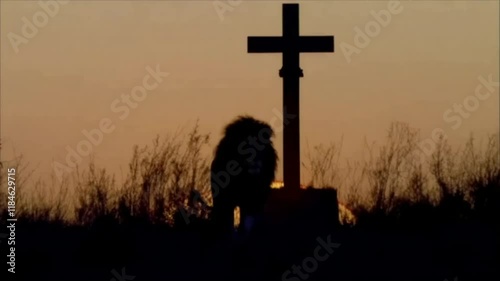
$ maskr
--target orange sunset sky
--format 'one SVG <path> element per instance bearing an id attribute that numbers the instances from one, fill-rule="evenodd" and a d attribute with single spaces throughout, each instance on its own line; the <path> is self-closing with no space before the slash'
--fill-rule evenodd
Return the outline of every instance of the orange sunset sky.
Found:
<path id="1" fill-rule="evenodd" d="M 199 118 L 202 131 L 212 133 L 212 148 L 219 139 L 223 126 L 237 115 L 247 113 L 274 125 L 278 132 L 275 143 L 281 157 L 282 133 L 275 112 L 281 110 L 282 82 L 278 75 L 281 64 L 281 54 L 247 54 L 247 36 L 281 35 L 281 1 L 244 1 L 239 2 L 215 1 L 69 1 L 57 4 L 58 10 L 29 38 L 22 34 L 27 20 L 33 24 L 33 15 L 46 12 L 36 1 L 1 1 L 1 115 L 2 161 L 11 160 L 15 152 L 23 154 L 41 176 L 50 172 L 53 161 L 64 163 L 68 147 L 74 149 L 84 137 L 82 131 L 96 129 L 104 118 L 115 128 L 112 132 L 104 134 L 103 141 L 92 148 L 98 164 L 116 173 L 127 168 L 134 144 L 149 144 L 156 135 L 174 131 L 180 126 L 193 124 Z M 404 121 L 421 130 L 422 137 L 427 138 L 435 128 L 442 128 L 453 144 L 462 144 L 472 131 L 479 138 L 499 131 L 498 71 L 499 67 L 499 1 L 398 1 L 399 13 L 391 14 L 391 18 L 369 42 L 350 55 L 346 52 L 346 44 L 355 47 L 358 32 L 375 21 L 373 14 L 388 10 L 388 1 L 300 1 L 300 26 L 302 35 L 335 35 L 335 53 L 303 54 L 300 61 L 305 77 L 301 79 L 301 138 L 304 160 L 306 141 L 311 145 L 344 139 L 342 161 L 360 158 L 364 140 L 382 141 L 391 121 Z M 148 66 L 170 73 L 125 115 L 117 106 L 124 106 L 121 95 L 129 95 L 134 87 L 142 85 Z M 465 118 L 455 111 L 454 104 L 469 103 Z M 480 90 L 481 99 L 474 98 L 481 79 L 494 81 Z M 280 163 L 278 178 L 283 177 Z M 216 8 L 227 7 L 224 13 Z"/>

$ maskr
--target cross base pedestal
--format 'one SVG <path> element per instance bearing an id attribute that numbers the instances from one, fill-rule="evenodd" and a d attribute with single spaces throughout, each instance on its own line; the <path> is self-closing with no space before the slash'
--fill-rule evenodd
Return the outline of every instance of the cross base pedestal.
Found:
<path id="1" fill-rule="evenodd" d="M 331 188 L 317 189 L 313 188 L 301 189 L 272 189 L 264 213 L 264 217 L 267 227 L 275 229 L 278 231 L 284 231 L 283 235 L 293 236 L 302 233 L 316 235 L 326 230 L 333 229 L 340 225 L 337 195 L 336 189 Z"/>

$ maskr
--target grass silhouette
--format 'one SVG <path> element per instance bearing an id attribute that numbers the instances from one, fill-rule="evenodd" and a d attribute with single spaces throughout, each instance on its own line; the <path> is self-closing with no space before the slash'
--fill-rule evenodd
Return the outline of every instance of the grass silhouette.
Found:
<path id="1" fill-rule="evenodd" d="M 204 238 L 209 228 L 211 197 L 209 181 L 211 156 L 202 153 L 209 147 L 210 136 L 200 133 L 197 123 L 187 134 L 178 133 L 154 139 L 151 145 L 133 148 L 133 154 L 125 180 L 121 185 L 105 169 L 99 169 L 92 160 L 86 169 L 77 168 L 60 182 L 53 176 L 49 183 L 40 180 L 32 181 L 29 166 L 19 156 L 14 164 L 18 189 L 16 198 L 19 244 L 19 264 L 31 269 L 23 273 L 27 278 L 36 277 L 40 280 L 107 280 L 112 278 L 110 271 L 124 267 L 140 280 L 159 280 L 166 279 L 199 280 L 211 277 L 222 279 L 228 272 L 225 248 L 219 244 L 215 251 Z M 335 276 L 339 280 L 392 280 L 442 280 L 456 276 L 478 280 L 489 280 L 498 274 L 500 221 L 500 156 L 498 135 L 492 135 L 482 147 L 472 136 L 462 147 L 455 149 L 442 137 L 436 144 L 434 152 L 428 157 L 421 157 L 418 131 L 403 123 L 393 123 L 389 128 L 385 143 L 381 146 L 367 145 L 369 154 L 362 162 L 349 163 L 347 172 L 341 173 L 339 169 L 340 145 L 335 144 L 315 146 L 307 152 L 307 167 L 312 175 L 311 186 L 322 187 L 334 186 L 356 218 L 356 224 L 347 220 L 335 234 L 343 246 L 326 262 L 332 262 L 333 270 L 318 270 L 309 280 L 324 280 Z M 7 219 L 6 167 L 2 165 L 0 196 L 0 217 L 3 224 Z M 291 265 L 285 265 L 252 276 L 249 269 L 238 275 L 255 277 L 278 276 Z M 391 266 L 381 271 L 382 263 L 390 261 Z M 413 265 L 401 264 L 401 255 Z M 357 267 L 366 268 L 360 272 Z"/>

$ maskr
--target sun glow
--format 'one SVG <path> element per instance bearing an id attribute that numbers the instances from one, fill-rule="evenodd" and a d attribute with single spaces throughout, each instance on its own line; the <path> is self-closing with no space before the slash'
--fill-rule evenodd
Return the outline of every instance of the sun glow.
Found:
<path id="1" fill-rule="evenodd" d="M 271 188 L 274 189 L 280 189 L 284 187 L 284 181 L 273 181 L 271 184 Z M 302 184 L 299 186 L 303 189 L 307 188 L 306 187 L 306 186 Z"/>
<path id="2" fill-rule="evenodd" d="M 271 185 L 271 188 L 274 189 L 280 189 L 284 187 L 284 182 L 282 181 L 273 181 Z"/>

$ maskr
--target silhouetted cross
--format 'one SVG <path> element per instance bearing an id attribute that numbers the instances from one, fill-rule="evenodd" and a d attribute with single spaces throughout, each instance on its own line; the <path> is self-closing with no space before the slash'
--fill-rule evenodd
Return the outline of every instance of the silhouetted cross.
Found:
<path id="1" fill-rule="evenodd" d="M 300 66 L 300 53 L 321 52 L 334 52 L 334 36 L 299 36 L 299 4 L 283 4 L 283 37 L 278 37 L 270 36 L 248 37 L 248 53 L 282 53 L 283 65 L 278 74 L 283 78 L 283 122 L 284 129 L 283 146 L 284 188 L 296 190 L 300 188 L 300 141 L 299 96 L 299 78 L 303 76 L 303 72 Z"/>

